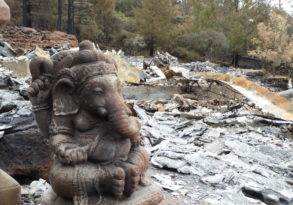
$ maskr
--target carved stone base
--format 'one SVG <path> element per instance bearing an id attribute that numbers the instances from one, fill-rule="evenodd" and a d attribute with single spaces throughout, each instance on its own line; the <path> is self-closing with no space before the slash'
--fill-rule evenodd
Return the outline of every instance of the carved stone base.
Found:
<path id="1" fill-rule="evenodd" d="M 129 198 L 124 198 L 117 200 L 114 199 L 110 197 L 101 197 L 103 198 L 96 197 L 92 197 L 94 196 L 89 197 L 88 205 L 98 205 L 96 204 L 103 205 L 158 205 L 162 202 L 164 197 L 161 188 L 154 184 L 145 187 L 141 187 Z M 50 190 L 49 190 L 42 196 L 42 200 L 41 205 L 73 205 L 73 202 L 71 200 L 67 200 L 57 196 L 52 189 Z"/>

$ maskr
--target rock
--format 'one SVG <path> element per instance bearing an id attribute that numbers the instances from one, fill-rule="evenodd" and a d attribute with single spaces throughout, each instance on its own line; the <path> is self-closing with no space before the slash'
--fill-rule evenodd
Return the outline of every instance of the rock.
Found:
<path id="1" fill-rule="evenodd" d="M 0 105 L 0 113 L 9 112 L 17 108 L 17 105 L 16 104 L 12 102 L 9 102 L 5 101 L 7 102 L 2 102 Z"/>
<path id="2" fill-rule="evenodd" d="M 200 205 L 240 205 L 265 205 L 265 204 L 257 200 L 251 199 L 247 197 L 240 193 L 240 194 L 227 191 L 223 193 L 222 196 L 214 196 L 208 197 L 200 201 Z"/>
<path id="3" fill-rule="evenodd" d="M 148 78 L 146 82 L 150 83 L 153 82 L 162 80 L 166 79 L 166 76 L 164 72 L 156 66 L 150 66 L 150 71 L 151 71 L 153 75 L 149 80 Z"/>
<path id="4" fill-rule="evenodd" d="M 33 29 L 35 28 L 25 27 L 21 27 L 22 32 L 26 34 L 28 34 L 33 33 L 31 34 L 36 33 L 37 33 L 37 30 Z"/>
<path id="5" fill-rule="evenodd" d="M 9 76 L 0 76 L 0 89 L 5 89 L 10 88 L 17 85 L 17 83 Z"/>
<path id="6" fill-rule="evenodd" d="M 283 91 L 278 93 L 279 95 L 284 97 L 288 99 L 293 99 L 293 89 L 288 89 L 290 90 Z"/>
<path id="7" fill-rule="evenodd" d="M 157 50 L 153 59 L 153 61 L 154 65 L 159 67 L 160 68 L 165 67 L 165 66 L 178 63 L 178 59 L 175 57 L 171 55 L 167 52 L 163 53 L 161 53 L 158 51 Z"/>
<path id="8" fill-rule="evenodd" d="M 211 198 L 207 198 L 202 200 L 201 200 L 199 205 L 220 205 L 220 204 L 219 200 Z"/>
<path id="9" fill-rule="evenodd" d="M 0 168 L 0 182 L 1 180 L 0 187 L 0 193 L 1 205 L 13 205 L 20 204 L 20 193 L 21 189 L 20 186 L 15 180 L 2 170 Z"/>
<path id="10" fill-rule="evenodd" d="M 37 46 L 34 50 L 26 55 L 30 60 L 31 60 L 35 58 L 41 57 L 42 58 L 50 59 L 50 55 L 41 48 Z"/>
<path id="11" fill-rule="evenodd" d="M 182 76 L 186 78 L 186 79 L 190 79 L 191 78 L 190 71 L 187 69 L 183 67 L 177 66 L 170 66 L 169 69 L 172 70 L 175 74 L 176 72 L 176 76 Z"/>
<path id="12" fill-rule="evenodd" d="M 226 184 L 236 184 L 235 180 L 237 173 L 231 170 L 228 170 L 218 174 L 212 175 L 204 176 L 199 179 L 204 183 L 208 184 L 215 187 L 220 187 L 224 189 L 229 185 Z"/>
<path id="13" fill-rule="evenodd" d="M 211 143 L 207 144 L 206 143 L 205 150 L 207 150 L 209 152 L 210 152 L 216 155 L 216 156 L 222 154 L 224 150 L 225 146 L 224 142 L 223 142 L 219 140 L 216 140 Z"/>
<path id="14" fill-rule="evenodd" d="M 27 205 L 34 204 L 40 204 L 42 195 L 48 190 L 52 188 L 51 187 L 45 180 L 41 179 L 37 180 L 39 181 L 34 181 L 29 184 L 31 185 L 26 185 L 22 186 L 21 192 L 22 200 L 23 204 L 29 204 Z"/>
<path id="15" fill-rule="evenodd" d="M 178 191 L 184 187 L 181 185 L 176 184 L 172 181 L 172 177 L 170 175 L 156 174 L 151 176 L 153 177 L 151 178 L 157 179 L 155 180 L 159 182 L 158 183 L 163 189 L 173 191 Z"/>
<path id="16" fill-rule="evenodd" d="M 7 133 L 0 139 L 0 168 L 1 168 L 11 175 L 19 178 L 23 178 L 27 177 L 35 179 L 42 178 L 48 178 L 48 172 L 50 167 L 51 161 L 50 156 L 48 156 L 49 149 L 48 140 L 41 136 L 35 124 L 34 128 L 22 130 L 20 126 L 15 128 L 16 131 L 11 130 Z"/>
<path id="17" fill-rule="evenodd" d="M 10 20 L 10 10 L 8 6 L 5 2 L 4 0 L 0 0 L 0 27 L 6 23 Z"/>
<path id="18" fill-rule="evenodd" d="M 286 204 L 290 205 L 293 204 L 293 197 L 292 195 L 288 197 L 280 193 L 270 189 L 256 189 L 253 187 L 244 187 L 243 186 L 242 191 L 246 196 L 263 201 L 265 204 L 272 205 L 279 205 Z M 292 194 L 292 193 L 293 192 L 289 193 Z"/>
<path id="19" fill-rule="evenodd" d="M 113 54 L 114 53 L 106 53 L 109 55 L 114 58 L 118 66 L 118 76 L 120 80 L 124 83 L 139 83 L 141 80 L 141 71 L 137 68 L 133 66 L 126 61 L 121 56 Z"/>
<path id="20" fill-rule="evenodd" d="M 134 192 L 130 198 L 124 198 L 117 200 L 113 200 L 113 198 L 109 198 L 107 197 L 103 198 L 99 197 L 91 196 L 89 198 L 88 204 L 91 205 L 99 204 L 102 205 L 153 205 L 158 205 L 162 202 L 163 204 L 163 195 L 161 189 L 161 188 L 154 184 L 144 187 L 139 187 L 139 189 L 135 192 Z M 72 201 L 65 200 L 59 197 L 54 193 L 52 189 L 50 189 L 43 195 L 41 204 L 44 205 L 73 205 Z"/>
<path id="21" fill-rule="evenodd" d="M 14 51 L 14 49 L 6 42 L 0 41 L 0 56 L 5 57 L 15 57 L 16 55 L 16 51 Z"/>
<path id="22" fill-rule="evenodd" d="M 25 56 L 19 56 L 21 57 L 11 58 L 7 58 L 3 60 L 0 59 L 0 63 L 9 70 L 13 72 L 13 74 L 17 76 L 18 77 L 27 77 L 29 74 L 29 59 Z"/>

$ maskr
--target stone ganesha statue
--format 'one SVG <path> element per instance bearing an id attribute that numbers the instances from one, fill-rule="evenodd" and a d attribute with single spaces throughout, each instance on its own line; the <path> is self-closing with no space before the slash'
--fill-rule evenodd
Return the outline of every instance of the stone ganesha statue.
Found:
<path id="1" fill-rule="evenodd" d="M 42 58 L 35 59 L 29 64 L 32 77 L 32 82 L 28 90 L 36 120 L 43 135 L 50 138 L 50 143 L 54 156 L 54 161 L 49 175 L 50 183 L 55 193 L 62 198 L 73 199 L 74 204 L 88 204 L 88 197 L 92 195 L 100 196 L 107 195 L 117 199 L 131 196 L 140 185 L 145 185 L 145 174 L 149 161 L 149 156 L 141 145 L 140 125 L 136 117 L 132 116 L 131 112 L 125 103 L 121 91 L 121 85 L 117 75 L 117 65 L 111 58 L 96 50 L 90 41 L 82 41 L 79 46 L 79 52 L 63 51 L 55 55 L 49 60 Z"/>

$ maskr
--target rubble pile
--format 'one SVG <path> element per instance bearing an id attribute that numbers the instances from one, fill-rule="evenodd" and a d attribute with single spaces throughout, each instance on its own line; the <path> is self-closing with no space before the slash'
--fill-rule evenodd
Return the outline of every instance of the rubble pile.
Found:
<path id="1" fill-rule="evenodd" d="M 58 31 L 51 32 L 49 31 L 36 31 L 35 29 L 24 27 L 8 26 L 6 27 L 1 29 L 0 32 L 2 34 L 4 41 L 8 42 L 12 47 L 17 49 L 28 50 L 33 49 L 38 46 L 44 49 L 53 48 L 57 48 L 64 47 L 64 45 L 69 45 L 72 47 L 76 47 L 78 43 L 77 39 L 75 36 L 66 34 L 66 33 Z"/>
<path id="2" fill-rule="evenodd" d="M 261 204 L 260 201 L 269 204 L 281 204 L 285 201 L 287 205 L 293 202 L 292 179 L 292 168 L 293 144 L 290 138 L 289 126 L 284 122 L 274 121 L 264 115 L 257 109 L 248 105 L 240 105 L 234 102 L 234 106 L 221 105 L 215 106 L 213 102 L 199 103 L 188 111 L 180 111 L 180 105 L 175 99 L 165 104 L 163 111 L 150 112 L 150 104 L 141 106 L 139 101 L 134 107 L 143 124 L 142 133 L 145 138 L 145 143 L 151 154 L 151 162 L 154 167 L 151 175 L 166 191 L 183 200 L 185 204 Z M 214 199 L 218 200 L 209 202 Z"/>
<path id="3" fill-rule="evenodd" d="M 281 119 L 263 110 L 231 85 L 220 80 L 203 78 L 196 75 L 201 72 L 226 73 L 247 77 L 248 71 L 243 71 L 232 68 L 224 68 L 208 62 L 198 62 L 183 64 L 166 54 L 158 54 L 153 64 L 150 59 L 145 59 L 138 57 L 128 57 L 115 53 L 120 57 L 118 62 L 123 68 L 119 77 L 125 83 L 123 94 L 134 114 L 140 118 L 142 125 L 142 134 L 145 146 L 151 154 L 151 168 L 149 174 L 166 192 L 178 200 L 178 204 L 224 205 L 268 204 L 289 205 L 293 203 L 293 162 L 292 121 Z M 48 140 L 41 136 L 35 123 L 26 91 L 28 78 L 16 78 L 13 73 L 6 68 L 1 67 L 0 75 L 0 167 L 18 179 L 25 177 L 32 178 L 31 180 L 46 179 L 50 162 L 48 154 Z M 38 180 L 22 187 L 22 199 L 24 204 L 29 205 L 38 204 L 40 196 L 49 187 L 44 180 Z M 171 70 L 176 74 L 169 79 L 166 75 L 166 70 Z M 149 66 L 143 65 L 146 60 Z"/>
<path id="4" fill-rule="evenodd" d="M 21 194 L 22 196 L 22 204 L 25 205 L 32 205 L 39 204 L 43 193 L 50 188 L 50 185 L 43 179 L 39 179 L 41 180 L 31 182 L 29 185 L 26 185 L 22 186 Z"/>
<path id="5" fill-rule="evenodd" d="M 216 81 L 212 83 L 197 77 L 197 74 L 208 72 L 246 77 L 259 83 L 264 79 L 262 74 L 258 75 L 259 71 L 237 70 L 233 68 L 220 67 L 208 62 L 195 62 L 190 64 L 170 63 L 170 69 L 177 68 L 189 75 L 187 84 L 177 81 L 177 87 L 181 87 L 177 93 L 167 92 L 162 87 L 171 88 L 171 80 L 167 81 L 170 87 L 166 86 L 166 78 L 160 78 L 152 74 L 148 76 L 147 82 L 158 89 L 150 89 L 143 98 L 139 93 L 131 102 L 142 123 L 142 134 L 145 139 L 145 144 L 151 154 L 151 162 L 153 166 L 151 177 L 169 193 L 178 198 L 181 204 L 224 205 L 247 204 L 293 204 L 292 182 L 293 178 L 293 164 L 292 121 L 282 120 L 264 111 L 240 92 L 222 82 Z M 127 58 L 132 64 L 142 66 L 137 59 Z M 151 66 L 143 70 L 146 76 L 154 70 Z M 270 90 L 280 90 L 278 86 L 271 84 Z M 154 99 L 154 92 L 162 94 Z M 167 93 L 173 96 L 165 95 L 161 93 Z M 153 65 L 162 71 L 159 66 Z M 261 103 L 266 103 L 264 98 Z"/>
<path id="6" fill-rule="evenodd" d="M 42 177 L 47 178 L 47 174 L 50 164 L 50 160 L 47 152 L 48 148 L 48 140 L 41 136 L 38 130 L 38 128 L 31 110 L 31 105 L 28 99 L 28 95 L 26 91 L 28 84 L 26 83 L 26 79 L 18 79 L 14 77 L 12 73 L 3 68 L 0 68 L 0 157 L 0 167 L 6 171 L 11 175 L 19 179 L 29 177 L 37 178 Z"/>

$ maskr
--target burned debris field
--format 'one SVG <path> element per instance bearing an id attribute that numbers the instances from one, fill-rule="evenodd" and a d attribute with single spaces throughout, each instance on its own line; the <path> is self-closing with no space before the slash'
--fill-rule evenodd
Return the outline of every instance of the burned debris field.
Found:
<path id="1" fill-rule="evenodd" d="M 292 2 L 284 0 L 277 1 L 257 0 L 250 1 L 186 0 L 61 0 L 47 1 L 24 0 L 20 2 L 12 0 L 0 0 L 0 205 L 206 205 L 293 205 L 293 19 Z"/>
<path id="2" fill-rule="evenodd" d="M 130 57 L 118 52 L 107 52 L 107 55 L 114 56 L 118 64 L 118 69 L 122 69 L 123 94 L 128 106 L 139 119 L 142 125 L 141 132 L 143 143 L 150 154 L 150 168 L 148 175 L 159 185 L 164 189 L 167 196 L 181 204 L 211 203 L 234 204 L 268 204 L 272 203 L 280 204 L 284 202 L 289 205 L 292 201 L 292 158 L 293 154 L 292 139 L 292 121 L 262 110 L 262 102 L 253 102 L 247 98 L 246 93 L 241 93 L 242 89 L 236 89 L 232 82 L 205 77 L 207 71 L 221 75 L 241 76 L 249 82 L 262 84 L 269 89 L 271 93 L 280 91 L 290 82 L 268 84 L 262 76 L 249 80 L 252 71 L 221 67 L 215 64 L 206 62 L 180 63 L 166 54 L 158 53 L 150 66 L 143 68 L 143 64 L 151 60 L 138 57 Z M 41 136 L 33 116 L 27 92 L 29 78 L 16 76 L 19 74 L 2 66 L 1 71 L 1 139 L 0 148 L 1 158 L 0 162 L 3 169 L 23 183 L 22 190 L 22 199 L 25 204 L 31 204 L 38 203 L 42 194 L 50 185 L 43 180 L 30 183 L 40 178 L 47 179 L 49 166 L 52 162 L 49 153 L 49 140 Z M 259 94 L 254 90 L 243 86 L 243 89 L 253 93 L 262 100 L 270 102 L 269 96 Z M 22 58 L 29 59 L 36 51 L 32 51 Z M 280 107 L 290 117 L 291 112 Z M 166 79 L 168 73 L 172 73 L 172 78 Z M 271 104 L 272 108 L 279 105 Z M 284 97 L 284 101 L 291 102 Z M 9 58 L 1 58 L 5 61 Z"/>

